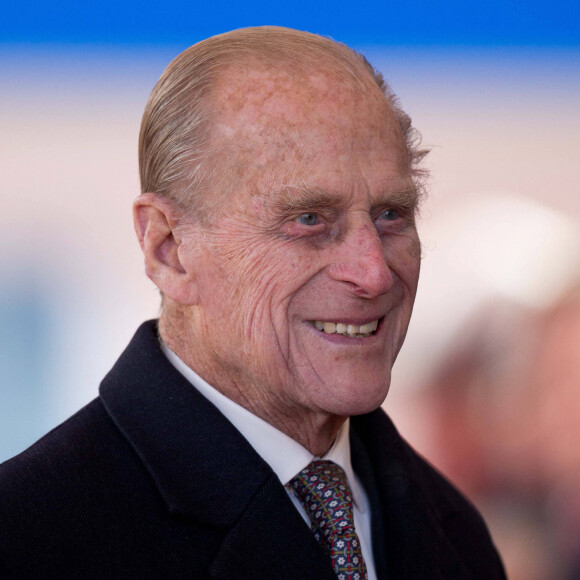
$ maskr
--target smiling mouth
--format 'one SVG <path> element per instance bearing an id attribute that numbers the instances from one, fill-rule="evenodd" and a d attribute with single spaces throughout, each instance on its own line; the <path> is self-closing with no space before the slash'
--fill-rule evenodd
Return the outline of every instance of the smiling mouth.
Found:
<path id="1" fill-rule="evenodd" d="M 375 320 L 368 323 L 361 325 L 346 324 L 337 322 L 319 321 L 310 321 L 310 324 L 318 330 L 328 334 L 337 334 L 354 338 L 366 338 L 375 334 L 380 320 Z"/>

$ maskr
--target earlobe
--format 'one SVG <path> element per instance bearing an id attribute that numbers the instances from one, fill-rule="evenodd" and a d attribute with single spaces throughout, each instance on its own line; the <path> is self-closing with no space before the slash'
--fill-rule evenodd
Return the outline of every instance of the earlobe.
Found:
<path id="1" fill-rule="evenodd" d="M 146 193 L 140 195 L 135 201 L 133 207 L 134 226 L 145 260 L 145 267 L 147 275 L 167 297 L 178 303 L 191 306 L 197 302 L 197 295 L 196 286 L 192 274 L 180 259 L 179 248 L 181 241 L 176 234 L 176 223 L 170 203 L 159 195 L 152 193 Z"/>

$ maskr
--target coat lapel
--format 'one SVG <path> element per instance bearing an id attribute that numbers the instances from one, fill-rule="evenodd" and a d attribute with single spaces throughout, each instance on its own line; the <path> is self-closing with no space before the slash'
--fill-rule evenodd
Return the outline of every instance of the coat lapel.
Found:
<path id="1" fill-rule="evenodd" d="M 328 560 L 307 526 L 292 504 L 278 478 L 235 427 L 172 366 L 159 348 L 156 325 L 150 321 L 141 326 L 132 341 L 100 386 L 100 396 L 110 416 L 144 463 L 171 513 L 190 518 L 200 525 L 224 529 L 224 539 L 210 568 L 211 575 L 222 580 L 240 578 L 293 580 L 297 578 L 317 580 L 336 580 Z"/>

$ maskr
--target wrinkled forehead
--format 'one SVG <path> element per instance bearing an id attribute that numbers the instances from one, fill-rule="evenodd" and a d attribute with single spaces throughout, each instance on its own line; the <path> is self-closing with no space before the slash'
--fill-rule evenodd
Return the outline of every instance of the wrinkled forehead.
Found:
<path id="1" fill-rule="evenodd" d="M 370 127 L 385 128 L 389 123 L 392 112 L 385 97 L 369 75 L 368 82 L 357 86 L 335 73 L 316 68 L 306 72 L 302 67 L 297 71 L 289 64 L 276 69 L 264 67 L 231 67 L 222 74 L 215 86 L 212 97 L 216 135 L 226 138 L 234 133 L 243 134 L 257 133 L 263 138 L 268 132 L 270 137 L 283 136 L 286 143 L 296 129 L 303 132 L 306 125 L 310 133 L 331 126 L 338 130 L 360 128 L 368 131 Z"/>
<path id="2" fill-rule="evenodd" d="M 258 164 L 278 160 L 282 153 L 287 162 L 303 162 L 307 157 L 321 152 L 331 154 L 335 149 L 375 147 L 379 141 L 399 149 L 404 141 L 400 127 L 389 103 L 370 75 L 366 90 L 354 86 L 335 73 L 325 71 L 319 68 L 309 72 L 292 70 L 290 66 L 277 69 L 233 67 L 223 73 L 215 86 L 212 97 L 213 126 L 211 139 L 214 150 L 225 149 L 230 160 L 251 155 Z"/>

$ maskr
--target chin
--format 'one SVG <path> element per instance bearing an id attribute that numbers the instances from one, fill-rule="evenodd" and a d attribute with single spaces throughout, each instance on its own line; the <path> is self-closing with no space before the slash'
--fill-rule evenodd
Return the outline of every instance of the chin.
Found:
<path id="1" fill-rule="evenodd" d="M 329 388 L 330 393 L 323 407 L 329 412 L 334 415 L 343 416 L 349 416 L 360 415 L 372 412 L 383 404 L 389 391 L 390 381 L 390 376 L 388 381 L 382 381 L 378 384 L 372 385 L 366 384 L 365 388 L 359 383 L 354 390 L 352 383 L 342 388 Z"/>
<path id="2" fill-rule="evenodd" d="M 328 405 L 327 412 L 332 415 L 343 417 L 362 415 L 373 412 L 381 406 L 384 401 L 385 397 L 371 402 L 371 401 L 358 402 L 350 404 Z"/>

